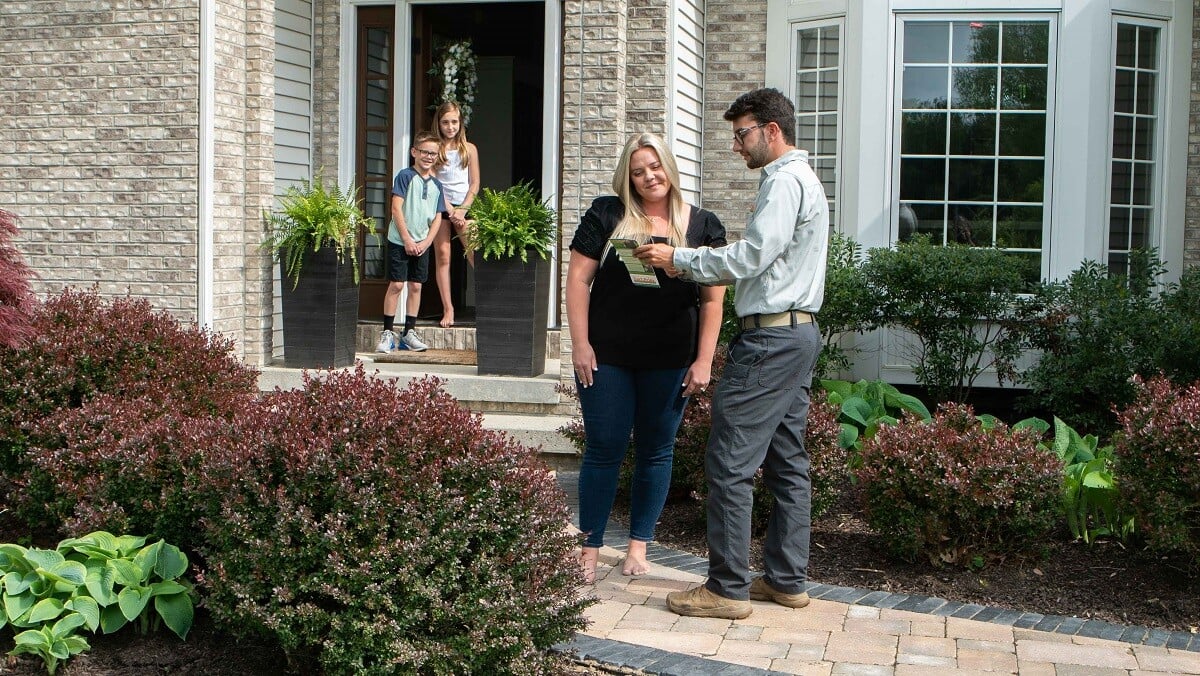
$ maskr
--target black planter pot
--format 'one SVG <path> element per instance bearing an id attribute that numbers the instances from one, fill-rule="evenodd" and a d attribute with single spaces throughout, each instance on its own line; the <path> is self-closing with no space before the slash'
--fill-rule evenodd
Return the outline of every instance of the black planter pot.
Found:
<path id="1" fill-rule="evenodd" d="M 310 251 L 301 271 L 299 283 L 293 291 L 291 279 L 282 274 L 282 302 L 284 354 L 285 365 L 290 368 L 324 368 L 350 366 L 355 362 L 355 339 L 359 300 L 359 287 L 354 283 L 353 268 L 349 259 L 339 265 L 334 247 L 326 246 L 315 252 Z"/>
<path id="2" fill-rule="evenodd" d="M 478 373 L 482 375 L 510 375 L 531 377 L 540 375 L 545 371 L 547 325 L 551 268 L 550 264 L 530 249 L 527 263 L 517 258 L 478 261 L 476 268 L 476 341 Z"/>

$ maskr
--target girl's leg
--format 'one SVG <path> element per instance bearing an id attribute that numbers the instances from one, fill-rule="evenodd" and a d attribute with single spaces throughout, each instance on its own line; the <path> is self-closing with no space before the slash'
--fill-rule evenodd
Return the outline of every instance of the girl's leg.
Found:
<path id="1" fill-rule="evenodd" d="M 653 539 L 655 526 L 662 511 L 670 486 L 674 443 L 687 401 L 681 394 L 686 369 L 649 369 L 636 371 L 636 406 L 634 432 L 636 459 L 631 489 L 630 541 L 623 573 L 630 575 L 645 574 L 650 569 L 645 557 L 646 544 Z"/>
<path id="2" fill-rule="evenodd" d="M 453 226 L 447 222 L 439 230 L 435 237 L 434 246 L 435 275 L 443 310 L 443 317 L 440 324 L 443 328 L 452 326 L 454 322 L 454 309 L 452 303 L 450 289 L 450 261 L 451 249 L 450 230 Z"/>
<path id="3" fill-rule="evenodd" d="M 598 554 L 616 493 L 620 467 L 628 448 L 634 417 L 633 377 L 630 370 L 601 364 L 595 374 L 593 385 L 587 388 L 577 386 L 585 430 L 586 442 L 579 478 L 579 527 L 586 537 L 580 565 L 588 565 L 589 549 Z M 591 570 L 595 568 L 595 557 L 590 560 Z"/>

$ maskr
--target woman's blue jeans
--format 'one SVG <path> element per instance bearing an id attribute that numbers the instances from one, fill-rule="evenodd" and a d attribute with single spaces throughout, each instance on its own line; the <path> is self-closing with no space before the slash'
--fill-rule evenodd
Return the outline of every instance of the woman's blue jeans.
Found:
<path id="1" fill-rule="evenodd" d="M 658 369 L 632 369 L 601 364 L 595 373 L 592 387 L 583 388 L 576 382 L 584 423 L 586 442 L 579 479 L 579 519 L 581 531 L 586 534 L 586 546 L 600 548 L 617 489 L 620 467 L 628 449 L 632 431 L 635 450 L 635 465 L 631 488 L 630 539 L 651 542 L 670 486 L 674 442 L 687 400 L 681 394 L 686 368 Z"/>

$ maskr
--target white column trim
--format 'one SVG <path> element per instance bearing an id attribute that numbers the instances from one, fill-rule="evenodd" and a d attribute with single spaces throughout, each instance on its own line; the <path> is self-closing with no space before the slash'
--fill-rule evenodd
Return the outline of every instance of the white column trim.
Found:
<path id="1" fill-rule="evenodd" d="M 213 220 L 214 205 L 215 127 L 215 48 L 216 0 L 200 0 L 199 51 L 199 80 L 198 211 L 197 254 L 197 306 L 196 321 L 198 325 L 213 329 L 213 309 L 214 249 L 215 231 Z"/>

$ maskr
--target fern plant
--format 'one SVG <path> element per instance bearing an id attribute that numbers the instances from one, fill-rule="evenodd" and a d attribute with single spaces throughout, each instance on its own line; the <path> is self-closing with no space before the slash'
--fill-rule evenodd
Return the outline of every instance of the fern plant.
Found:
<path id="1" fill-rule="evenodd" d="M 524 263 L 528 260 L 528 250 L 532 249 L 545 261 L 555 240 L 556 213 L 547 200 L 540 201 L 532 186 L 532 181 L 520 183 L 502 191 L 485 188 L 473 202 L 468 214 L 467 247 L 480 252 L 485 260 L 519 256 Z"/>
<path id="2" fill-rule="evenodd" d="M 355 285 L 359 282 L 359 270 L 357 258 L 358 228 L 368 224 L 356 188 L 342 189 L 336 185 L 326 188 L 318 175 L 311 181 L 302 181 L 301 187 L 291 186 L 280 200 L 280 210 L 263 215 L 270 232 L 263 246 L 270 250 L 274 258 L 284 262 L 284 274 L 293 281 L 293 290 L 298 284 L 300 275 L 308 255 L 326 246 L 335 247 L 340 265 L 348 256 L 353 267 Z"/>

